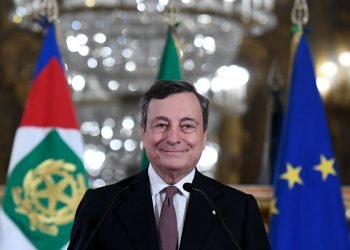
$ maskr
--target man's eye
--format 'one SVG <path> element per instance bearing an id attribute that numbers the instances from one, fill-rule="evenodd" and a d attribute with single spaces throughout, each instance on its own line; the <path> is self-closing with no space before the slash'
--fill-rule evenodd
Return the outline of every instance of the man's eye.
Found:
<path id="1" fill-rule="evenodd" d="M 187 133 L 190 132 L 194 131 L 196 127 L 194 126 L 196 125 L 190 124 L 185 124 L 181 126 L 183 131 Z"/>
<path id="2" fill-rule="evenodd" d="M 182 126 L 185 128 L 194 128 L 194 125 L 190 124 L 186 124 Z"/>
<path id="3" fill-rule="evenodd" d="M 155 127 L 162 128 L 164 128 L 168 125 L 164 124 L 156 124 Z"/>
<path id="4" fill-rule="evenodd" d="M 156 131 L 165 131 L 167 129 L 168 125 L 169 124 L 163 123 L 157 123 L 153 125 L 153 130 Z"/>

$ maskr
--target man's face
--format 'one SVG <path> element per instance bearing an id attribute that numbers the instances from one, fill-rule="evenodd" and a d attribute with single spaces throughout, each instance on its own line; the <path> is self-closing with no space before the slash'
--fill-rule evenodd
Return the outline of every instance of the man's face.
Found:
<path id="1" fill-rule="evenodd" d="M 164 174 L 173 173 L 178 173 L 184 176 L 191 171 L 196 165 L 205 146 L 207 134 L 203 128 L 203 120 L 202 113 L 198 99 L 193 93 L 186 92 L 182 93 L 173 94 L 164 99 L 152 99 L 149 104 L 147 115 L 147 124 L 146 128 L 142 128 L 141 133 L 142 141 L 147 153 L 148 158 L 157 172 Z"/>

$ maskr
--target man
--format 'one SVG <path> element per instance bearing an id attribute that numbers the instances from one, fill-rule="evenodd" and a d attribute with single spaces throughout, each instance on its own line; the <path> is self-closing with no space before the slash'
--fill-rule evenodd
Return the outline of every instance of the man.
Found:
<path id="1" fill-rule="evenodd" d="M 196 92 L 195 88 L 189 83 L 185 81 L 166 81 L 162 80 L 155 83 L 144 96 L 141 102 L 141 138 L 151 165 L 147 169 L 139 174 L 126 179 L 116 184 L 93 190 L 88 190 L 78 208 L 71 236 L 70 249 L 100 249 L 181 250 L 192 250 L 199 249 L 216 250 L 223 249 L 266 250 L 270 247 L 256 201 L 252 196 L 222 184 L 199 173 L 196 169 L 196 165 L 205 146 L 207 136 L 208 114 L 208 100 Z M 184 183 L 193 183 L 188 187 L 184 189 Z M 169 194 L 170 188 L 174 193 Z"/>

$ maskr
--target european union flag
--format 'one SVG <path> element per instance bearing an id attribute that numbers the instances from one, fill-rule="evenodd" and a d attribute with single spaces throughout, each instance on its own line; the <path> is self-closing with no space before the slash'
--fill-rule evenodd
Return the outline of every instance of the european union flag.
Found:
<path id="1" fill-rule="evenodd" d="M 272 216 L 270 227 L 270 237 L 272 249 L 277 250 L 341 250 L 350 249 L 348 230 L 342 198 L 339 178 L 333 151 L 322 101 L 317 89 L 312 61 L 305 35 L 301 36 L 294 59 L 292 78 L 287 109 L 277 162 L 277 172 L 275 180 L 275 198 L 271 205 Z"/>

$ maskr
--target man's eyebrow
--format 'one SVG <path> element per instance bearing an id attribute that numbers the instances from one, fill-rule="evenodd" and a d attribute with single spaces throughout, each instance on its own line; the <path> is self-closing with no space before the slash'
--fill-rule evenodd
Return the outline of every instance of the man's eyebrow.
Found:
<path id="1" fill-rule="evenodd" d="M 185 117 L 181 119 L 180 122 L 184 122 L 188 121 L 193 122 L 197 124 L 199 123 L 196 119 L 189 117 Z"/>
<path id="2" fill-rule="evenodd" d="M 157 121 L 169 121 L 169 119 L 167 117 L 163 116 L 157 116 L 155 117 L 151 120 L 152 122 Z"/>
<path id="3" fill-rule="evenodd" d="M 164 116 L 157 116 L 153 118 L 152 118 L 151 122 L 155 122 L 160 121 L 170 122 L 169 118 L 168 118 Z M 198 124 L 199 124 L 199 120 L 198 122 L 196 119 L 189 117 L 185 117 L 181 119 L 180 118 L 180 123 L 183 122 L 192 122 Z"/>

